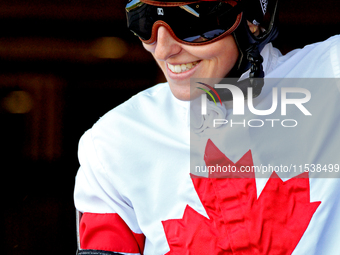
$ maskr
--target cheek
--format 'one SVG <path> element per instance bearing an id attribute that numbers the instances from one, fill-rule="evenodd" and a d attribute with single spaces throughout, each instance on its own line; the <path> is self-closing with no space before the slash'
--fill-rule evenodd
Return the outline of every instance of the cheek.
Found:
<path id="1" fill-rule="evenodd" d="M 204 46 L 196 49 L 196 55 L 205 61 L 207 69 L 206 71 L 210 70 L 210 74 L 216 77 L 225 77 L 234 66 L 236 64 L 239 54 L 237 46 L 232 36 L 227 36 L 227 37 L 213 44 Z"/>
<path id="2" fill-rule="evenodd" d="M 223 51 L 223 52 L 219 58 L 219 64 L 223 67 L 224 71 L 226 71 L 223 76 L 223 77 L 226 76 L 235 65 L 237 62 L 239 56 L 239 52 L 237 47 L 235 43 L 227 47 L 225 47 Z M 223 70 L 219 70 L 222 71 L 223 73 Z"/>

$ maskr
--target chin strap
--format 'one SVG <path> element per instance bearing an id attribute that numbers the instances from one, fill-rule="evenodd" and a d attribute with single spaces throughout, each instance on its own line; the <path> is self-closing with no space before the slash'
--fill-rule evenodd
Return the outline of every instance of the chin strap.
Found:
<path id="1" fill-rule="evenodd" d="M 263 57 L 261 56 L 257 46 L 253 46 L 247 53 L 247 58 L 250 64 L 251 65 L 250 70 L 249 78 L 263 78 L 264 76 L 263 66 L 262 65 L 263 61 Z"/>
<path id="2" fill-rule="evenodd" d="M 257 97 L 261 93 L 264 82 L 263 77 L 264 79 L 264 73 L 262 64 L 263 62 L 263 58 L 260 54 L 258 47 L 254 46 L 247 54 L 247 58 L 249 62 L 251 65 L 250 71 L 249 78 L 244 81 L 248 83 L 248 88 L 249 86 L 253 87 L 253 98 Z M 243 91 L 244 95 L 248 95 L 246 91 Z"/>

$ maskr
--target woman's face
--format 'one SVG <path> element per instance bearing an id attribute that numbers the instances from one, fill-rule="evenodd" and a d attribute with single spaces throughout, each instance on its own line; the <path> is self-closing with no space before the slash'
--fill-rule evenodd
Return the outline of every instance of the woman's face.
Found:
<path id="1" fill-rule="evenodd" d="M 238 58 L 238 49 L 233 37 L 229 35 L 215 42 L 200 46 L 191 46 L 179 43 L 173 38 L 165 27 L 162 26 L 158 28 L 157 41 L 153 44 L 143 44 L 144 48 L 151 53 L 162 70 L 170 86 L 171 91 L 175 97 L 181 100 L 190 100 L 190 82 L 190 78 L 223 78 L 228 74 L 235 64 Z M 193 95 L 192 93 L 191 98 L 193 100 Z"/>

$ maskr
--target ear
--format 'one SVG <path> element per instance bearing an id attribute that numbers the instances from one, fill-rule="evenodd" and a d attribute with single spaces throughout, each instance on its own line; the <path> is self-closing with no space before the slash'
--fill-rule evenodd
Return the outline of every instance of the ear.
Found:
<path id="1" fill-rule="evenodd" d="M 253 35 L 254 34 L 256 36 L 258 36 L 260 34 L 260 30 L 259 26 L 255 25 L 252 23 L 248 21 L 247 22 L 249 29 Z"/>

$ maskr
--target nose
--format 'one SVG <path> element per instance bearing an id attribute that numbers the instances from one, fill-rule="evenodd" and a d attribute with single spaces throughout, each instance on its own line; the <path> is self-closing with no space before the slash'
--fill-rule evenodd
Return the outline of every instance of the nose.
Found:
<path id="1" fill-rule="evenodd" d="M 171 34 L 168 30 L 168 29 L 163 26 L 158 27 L 157 40 L 155 44 L 154 53 L 154 57 L 158 60 L 165 61 L 170 58 L 180 53 L 182 50 L 181 44 L 175 40 Z"/>

